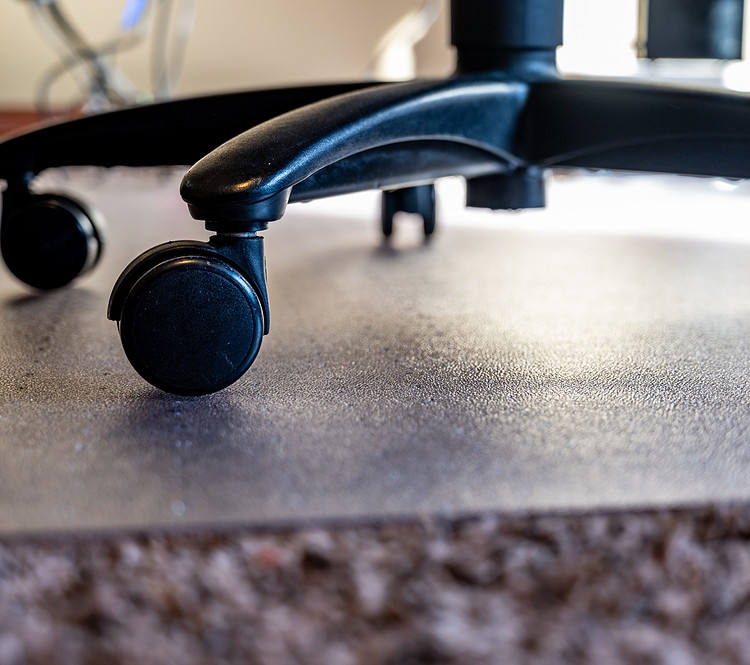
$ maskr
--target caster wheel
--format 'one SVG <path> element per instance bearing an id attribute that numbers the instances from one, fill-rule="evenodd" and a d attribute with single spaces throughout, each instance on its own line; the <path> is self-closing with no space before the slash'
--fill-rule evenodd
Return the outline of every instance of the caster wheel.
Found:
<path id="1" fill-rule="evenodd" d="M 393 222 L 395 214 L 399 211 L 398 204 L 398 191 L 385 191 L 382 193 L 381 206 L 381 227 L 382 233 L 385 238 L 391 238 L 393 231 Z"/>
<path id="2" fill-rule="evenodd" d="M 420 213 L 423 219 L 423 229 L 425 237 L 428 237 L 434 234 L 436 227 L 436 210 L 434 188 L 429 185 L 429 191 L 425 193 L 423 197 L 425 200 L 421 208 Z"/>
<path id="3" fill-rule="evenodd" d="M 393 222 L 395 214 L 399 212 L 415 213 L 421 216 L 423 221 L 423 230 L 425 237 L 430 237 L 436 230 L 436 214 L 435 193 L 433 185 L 421 185 L 392 191 L 384 191 L 382 196 L 381 217 L 381 228 L 384 237 L 389 238 L 393 232 Z"/>
<path id="4" fill-rule="evenodd" d="M 124 351 L 136 371 L 151 384 L 167 392 L 182 395 L 202 395 L 217 391 L 233 383 L 245 373 L 258 353 L 264 330 L 263 311 L 258 294 L 248 279 L 235 267 L 215 256 L 202 256 L 196 255 L 167 256 L 161 263 L 152 256 L 145 263 L 143 274 L 136 279 L 123 298 L 121 316 L 118 326 Z"/>
<path id="5" fill-rule="evenodd" d="M 33 288 L 47 290 L 64 286 L 93 268 L 100 258 L 103 243 L 102 236 L 94 220 L 95 216 L 81 203 L 69 197 L 57 194 L 44 194 L 27 196 L 16 206 L 4 211 L 0 228 L 0 250 L 7 267 L 15 277 Z"/>

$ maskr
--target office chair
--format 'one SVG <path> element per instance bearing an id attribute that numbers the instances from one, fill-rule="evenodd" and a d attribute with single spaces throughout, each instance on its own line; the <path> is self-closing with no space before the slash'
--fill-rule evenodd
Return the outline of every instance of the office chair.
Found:
<path id="1" fill-rule="evenodd" d="M 64 285 L 96 264 L 102 242 L 83 204 L 58 195 L 32 195 L 28 182 L 44 168 L 67 165 L 133 166 L 194 163 L 182 180 L 181 193 L 193 217 L 215 233 L 208 242 L 178 241 L 155 247 L 134 260 L 116 281 L 107 315 L 117 322 L 125 353 L 136 370 L 149 382 L 165 391 L 187 395 L 211 393 L 234 383 L 251 365 L 269 328 L 269 301 L 266 286 L 262 231 L 282 217 L 288 203 L 374 188 L 384 190 L 382 228 L 388 236 L 398 210 L 420 213 L 427 235 L 434 229 L 434 180 L 448 175 L 465 177 L 467 206 L 495 209 L 524 209 L 544 206 L 544 170 L 561 167 L 671 173 L 742 178 L 750 176 L 750 97 L 735 93 L 663 86 L 629 81 L 562 78 L 556 70 L 556 49 L 562 42 L 563 0 L 453 0 L 450 32 L 457 51 L 457 73 L 448 79 L 391 84 L 356 83 L 249 92 L 170 102 L 109 113 L 42 128 L 0 143 L 0 176 L 8 181 L 3 200 L 0 246 L 8 268 L 21 280 L 41 290 Z"/>

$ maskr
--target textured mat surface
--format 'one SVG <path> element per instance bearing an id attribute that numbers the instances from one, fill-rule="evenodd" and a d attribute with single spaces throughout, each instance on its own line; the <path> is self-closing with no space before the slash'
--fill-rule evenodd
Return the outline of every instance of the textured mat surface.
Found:
<path id="1" fill-rule="evenodd" d="M 423 247 L 410 220 L 403 220 L 393 247 L 380 246 L 375 227 L 376 198 L 364 197 L 291 207 L 288 217 L 266 232 L 273 329 L 252 369 L 236 386 L 206 398 L 176 399 L 147 386 L 125 361 L 114 325 L 105 318 L 107 297 L 117 274 L 138 252 L 163 240 L 205 236 L 180 203 L 173 175 L 83 172 L 41 183 L 82 193 L 110 219 L 110 243 L 102 266 L 73 289 L 34 296 L 3 273 L 0 283 L 0 528 L 6 532 L 228 523 L 264 524 L 311 518 L 365 517 L 490 510 L 638 506 L 749 498 L 750 455 L 748 380 L 750 376 L 750 244 L 730 223 L 747 219 L 747 188 L 719 192 L 711 181 L 625 178 L 556 179 L 551 183 L 549 209 L 517 215 L 463 212 L 453 190 L 447 192 L 440 235 Z"/>

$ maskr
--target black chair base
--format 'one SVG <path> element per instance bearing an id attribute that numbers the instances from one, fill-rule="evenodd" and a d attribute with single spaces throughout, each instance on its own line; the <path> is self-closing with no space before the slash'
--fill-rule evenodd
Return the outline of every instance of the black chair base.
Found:
<path id="1" fill-rule="evenodd" d="M 40 200 L 29 193 L 30 180 L 44 169 L 66 165 L 129 166 L 193 164 L 182 181 L 181 193 L 192 215 L 217 234 L 209 244 L 179 242 L 149 251 L 134 261 L 114 288 L 108 316 L 119 323 L 129 358 L 145 378 L 166 391 L 197 395 L 223 388 L 241 376 L 255 357 L 269 318 L 262 244 L 257 233 L 282 217 L 288 203 L 369 189 L 385 190 L 381 224 L 385 236 L 392 234 L 394 214 L 401 211 L 421 214 L 426 236 L 435 230 L 433 181 L 446 176 L 463 176 L 467 182 L 467 205 L 495 209 L 524 209 L 544 206 L 544 171 L 551 168 L 605 169 L 743 178 L 750 177 L 750 95 L 624 81 L 558 77 L 554 57 L 562 29 L 562 0 L 465 0 L 453 4 L 452 19 L 459 66 L 456 75 L 445 80 L 393 84 L 359 83 L 267 90 L 184 100 L 118 111 L 41 128 L 0 142 L 0 176 L 9 183 L 3 197 L 2 230 L 17 224 Z M 208 290 L 216 293 L 216 308 L 228 307 L 247 330 L 225 335 L 209 334 L 217 325 L 228 326 L 232 316 L 199 316 L 190 303 Z M 189 356 L 180 357 L 180 338 L 170 312 L 179 309 L 179 322 L 191 321 L 193 345 L 184 353 L 206 352 L 192 379 Z M 145 311 L 165 286 L 182 289 L 174 307 L 165 308 L 163 326 Z M 2 243 L 7 264 L 18 263 L 12 243 Z M 226 366 L 226 348 L 236 341 L 231 367 Z M 76 277 L 72 276 L 48 281 L 56 287 Z M 151 339 L 158 352 L 147 351 Z"/>

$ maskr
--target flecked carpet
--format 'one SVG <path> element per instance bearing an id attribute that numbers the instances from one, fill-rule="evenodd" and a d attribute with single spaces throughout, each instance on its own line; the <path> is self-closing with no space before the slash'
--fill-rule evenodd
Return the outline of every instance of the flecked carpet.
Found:
<path id="1" fill-rule="evenodd" d="M 491 663 L 663 663 L 750 663 L 750 505 L 726 505 L 689 509 L 566 514 L 490 514 L 453 519 L 429 518 L 393 523 L 190 532 L 6 540 L 0 547 L 0 663 L 181 663 L 344 664 Z"/>
<path id="2" fill-rule="evenodd" d="M 552 183 L 550 210 L 518 217 L 518 223 L 549 225 L 537 234 L 511 227 L 514 218 L 464 219 L 449 212 L 438 242 L 378 248 L 366 234 L 373 218 L 320 219 L 301 210 L 268 235 L 274 298 L 274 334 L 247 380 L 217 397 L 181 402 L 149 390 L 124 362 L 114 328 L 103 316 L 109 288 L 124 264 L 162 233 L 181 238 L 184 208 L 171 181 L 158 186 L 111 179 L 87 185 L 113 222 L 112 250 L 92 280 L 46 299 L 30 297 L 4 276 L 0 359 L 0 665 L 134 663 L 382 664 L 455 663 L 703 664 L 750 662 L 750 453 L 747 418 L 749 289 L 746 185 L 671 180 L 663 207 L 653 209 L 665 181 L 576 180 Z M 579 223 L 558 234 L 555 224 Z"/>

